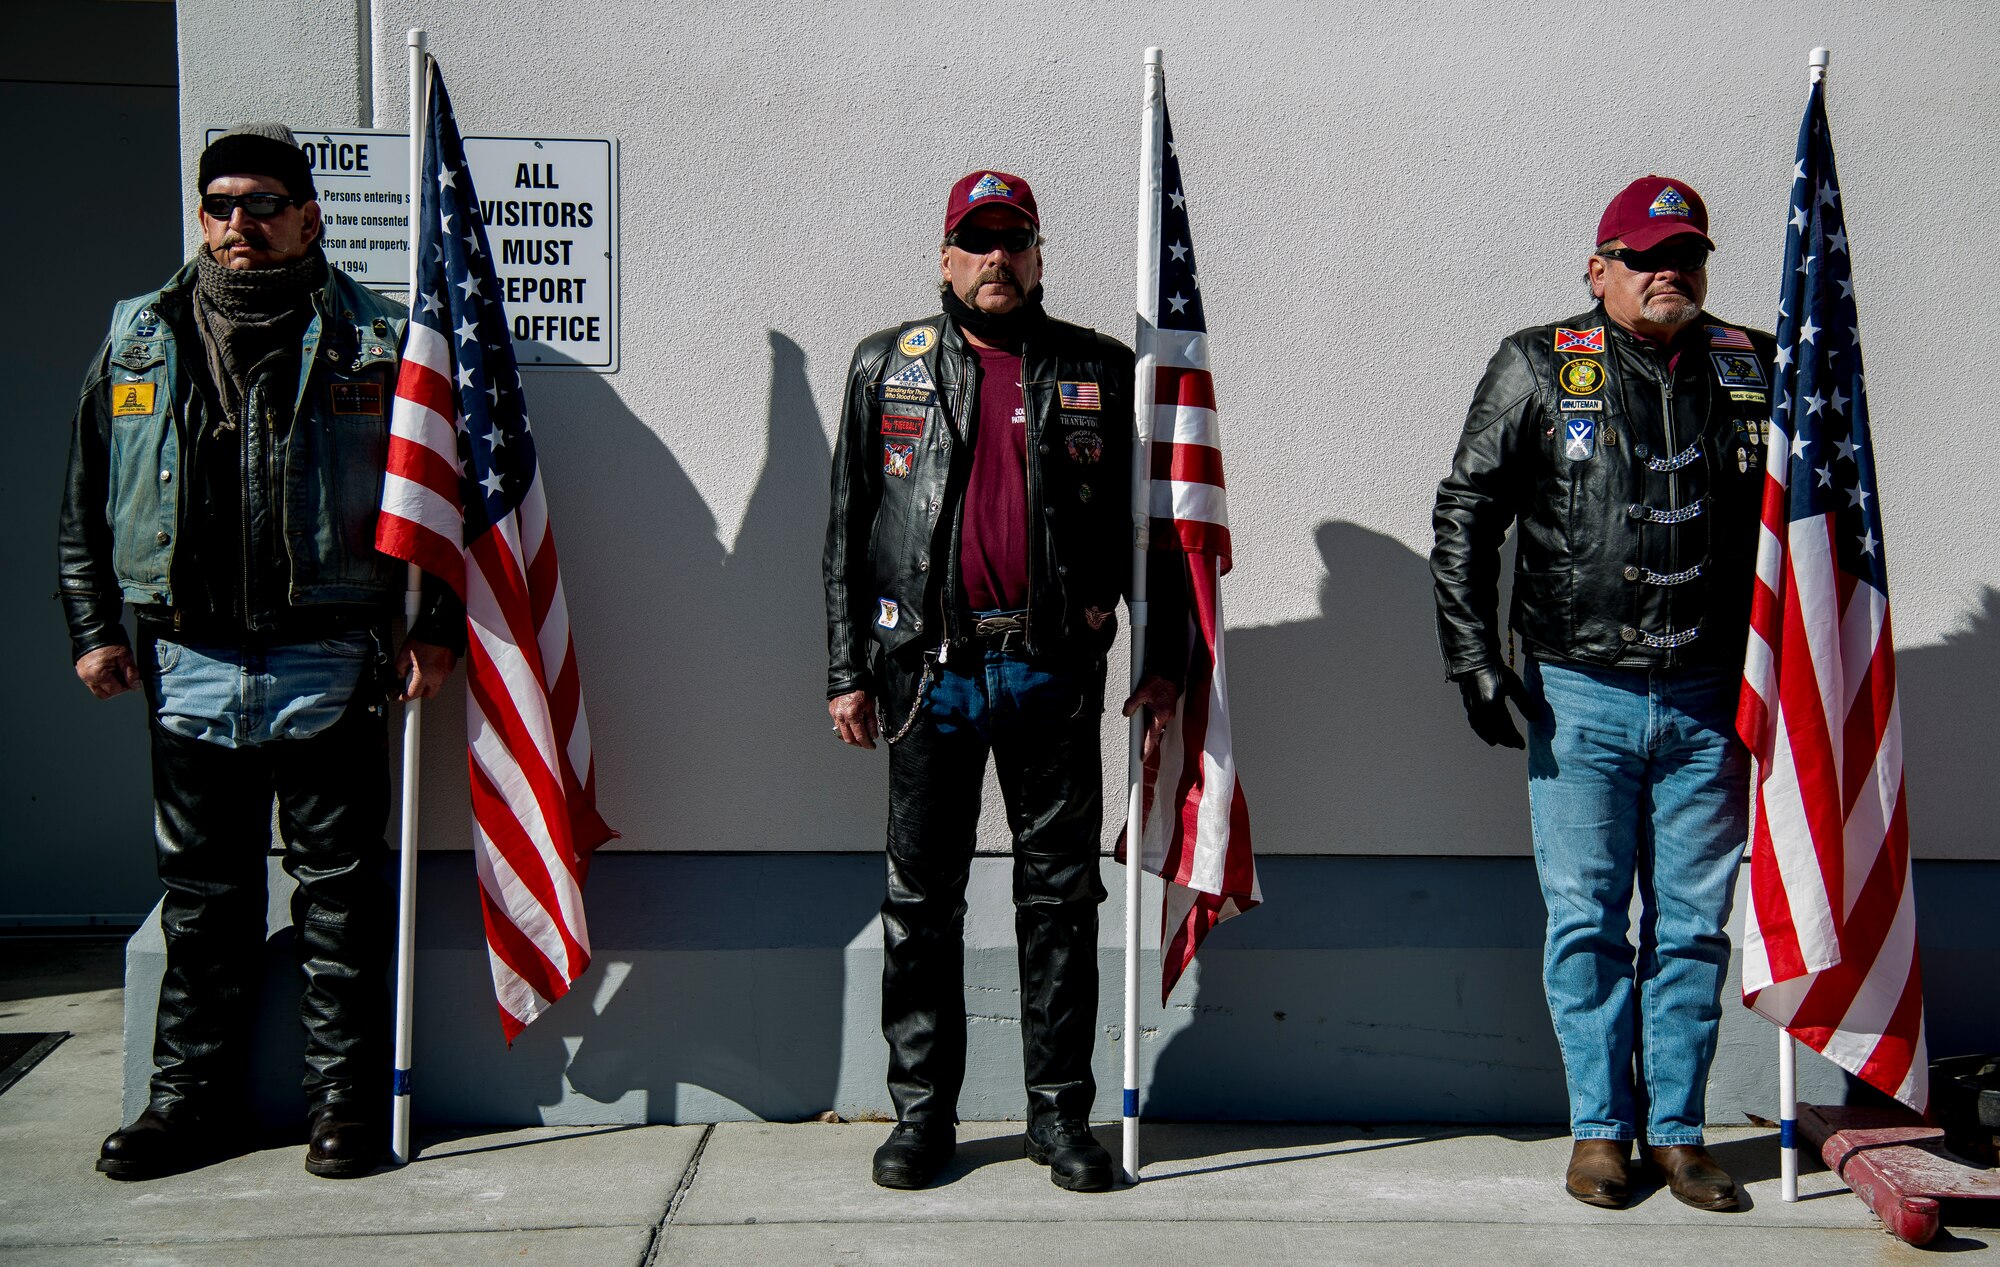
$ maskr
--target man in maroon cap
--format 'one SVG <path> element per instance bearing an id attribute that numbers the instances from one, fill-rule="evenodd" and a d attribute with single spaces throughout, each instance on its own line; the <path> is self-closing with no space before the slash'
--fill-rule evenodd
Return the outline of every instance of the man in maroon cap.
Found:
<path id="1" fill-rule="evenodd" d="M 1708 212 L 1687 183 L 1652 175 L 1626 186 L 1605 209 L 1586 268 L 1595 308 L 1562 322 L 1525 329 L 1502 341 L 1481 381 L 1435 505 L 1433 567 L 1440 645 L 1475 732 L 1489 744 L 1526 749 L 1536 862 L 1548 913 L 1543 979 L 1568 1082 L 1573 1151 L 1564 1186 L 1578 1200 L 1615 1209 L 1629 1199 L 1628 1156 L 1639 1138 L 1644 1169 L 1684 1202 L 1710 1211 L 1736 1208 L 1735 1184 L 1703 1147 L 1706 1079 L 1716 1044 L 1729 944 L 1724 931 L 1746 829 L 1748 754 L 1733 732 L 1755 558 L 1774 341 L 1705 313 Z M 1496 623 L 1500 544 L 1518 524 L 1510 626 L 1525 646 L 1523 676 L 1515 676 Z M 1635 883 L 1643 900 L 1635 946 L 1628 915 Z M 1506 704 L 1511 699 L 1529 723 L 1526 745 Z"/>
<path id="2" fill-rule="evenodd" d="M 833 467 L 831 505 L 823 564 L 829 623 L 828 709 L 842 742 L 871 750 L 880 734 L 891 747 L 883 1017 L 897 1127 L 872 1160 L 875 1182 L 896 1189 L 928 1186 L 951 1159 L 966 1052 L 961 933 L 985 765 L 991 753 L 1011 825 L 1028 1127 L 1024 1150 L 1067 1189 L 1099 1192 L 1112 1184 L 1111 1159 L 1088 1129 L 1096 1088 L 1090 1061 L 1097 1022 L 1097 905 L 1102 901 L 1099 725 L 1108 651 L 1131 572 L 1130 441 L 1133 353 L 1112 339 L 1042 312 L 1040 212 L 1026 180 L 984 169 L 958 180 L 947 200 L 939 262 L 941 312 L 869 335 L 852 356 Z M 1124 709 L 1150 708 L 1155 737 L 1172 714 L 1186 660 L 1185 639 L 1149 637 L 1146 676 Z M 1154 631 L 1184 629 L 1185 580 L 1178 556 L 1162 551 L 1148 581 Z"/>

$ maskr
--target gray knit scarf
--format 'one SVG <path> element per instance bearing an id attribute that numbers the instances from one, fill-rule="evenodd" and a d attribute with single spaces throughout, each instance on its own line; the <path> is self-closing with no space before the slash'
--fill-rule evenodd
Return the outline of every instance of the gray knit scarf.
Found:
<path id="1" fill-rule="evenodd" d="M 244 411 L 248 384 L 257 368 L 268 358 L 297 350 L 299 337 L 310 315 L 312 294 L 323 287 L 327 278 L 325 255 L 316 247 L 300 259 L 268 269 L 234 270 L 214 261 L 204 246 L 195 254 L 196 276 L 193 305 L 210 376 L 224 410 L 217 427 L 233 430 Z"/>

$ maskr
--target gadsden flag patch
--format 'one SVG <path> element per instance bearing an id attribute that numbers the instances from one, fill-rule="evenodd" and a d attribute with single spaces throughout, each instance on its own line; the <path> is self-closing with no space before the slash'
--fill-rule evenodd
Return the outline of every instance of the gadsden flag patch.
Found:
<path id="1" fill-rule="evenodd" d="M 112 390 L 112 411 L 114 417 L 150 415 L 155 412 L 156 384 L 148 383 L 124 383 L 114 384 Z"/>

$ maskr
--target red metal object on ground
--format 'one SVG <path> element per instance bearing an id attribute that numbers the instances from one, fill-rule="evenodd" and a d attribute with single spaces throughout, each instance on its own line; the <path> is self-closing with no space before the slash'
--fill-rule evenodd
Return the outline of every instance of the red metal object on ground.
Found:
<path id="1" fill-rule="evenodd" d="M 1797 1121 L 1804 1136 L 1820 1149 L 1824 1161 L 1877 1214 L 1887 1231 L 1913 1246 L 1925 1245 L 1940 1231 L 1941 1201 L 1964 1199 L 2000 1200 L 2000 1173 L 1971 1166 L 1944 1149 L 1944 1130 L 1928 1125 L 1908 1109 L 1875 1109 L 1801 1104 Z"/>

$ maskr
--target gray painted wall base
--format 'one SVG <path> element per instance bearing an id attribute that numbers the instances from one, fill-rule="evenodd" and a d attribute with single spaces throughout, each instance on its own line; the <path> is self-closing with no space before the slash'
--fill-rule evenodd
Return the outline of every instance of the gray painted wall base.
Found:
<path id="1" fill-rule="evenodd" d="M 879 1008 L 881 859 L 874 855 L 600 855 L 587 891 L 596 962 L 573 993 L 507 1048 L 494 1011 L 469 855 L 435 854 L 421 865 L 415 1109 L 422 1123 L 539 1124 L 800 1120 L 830 1109 L 850 1119 L 887 1115 Z M 1143 1110 L 1149 1118 L 1563 1123 L 1567 1097 L 1538 979 L 1543 912 L 1529 859 L 1350 858 L 1273 858 L 1261 864 L 1268 905 L 1219 929 L 1166 1007 L 1148 997 L 1141 1019 Z M 2000 903 L 2000 863 L 1934 863 L 1916 868 L 1933 1054 L 2000 1050 L 2000 1018 L 1991 1006 L 1991 965 L 2000 933 L 1984 915 Z M 965 939 L 970 1058 L 960 1112 L 968 1120 L 1019 1118 L 1023 1105 L 1008 859 L 976 860 Z M 299 1050 L 286 879 L 274 859 L 254 1099 L 268 1123 L 297 1123 Z M 1732 972 L 1708 1103 L 1711 1122 L 1741 1124 L 1746 1113 L 1775 1117 L 1775 1030 L 1740 1007 Z M 1098 1117 L 1117 1116 L 1122 1055 L 1121 869 L 1108 861 L 1102 934 Z M 127 948 L 126 1115 L 143 1107 L 162 945 L 156 912 Z M 1799 1061 L 1802 1099 L 1842 1104 L 1851 1092 L 1846 1075 L 1808 1051 Z M 1144 990 L 1157 992 L 1157 951 L 1143 957 Z M 1148 910 L 1158 911 L 1158 887 L 1148 880 Z"/>

